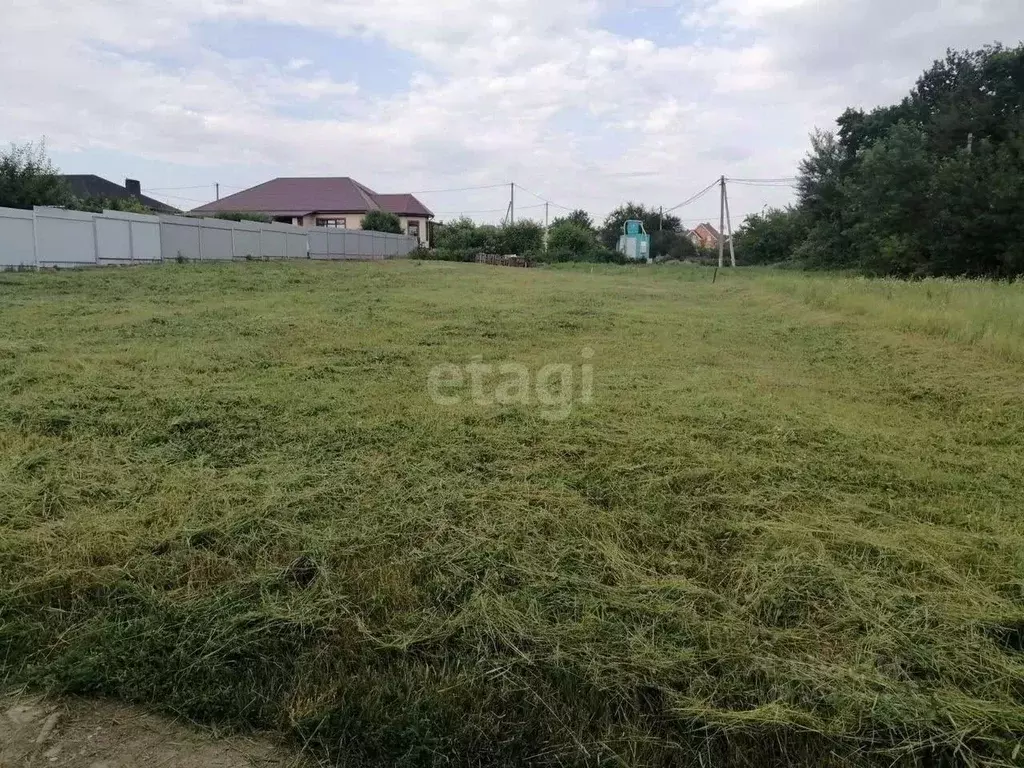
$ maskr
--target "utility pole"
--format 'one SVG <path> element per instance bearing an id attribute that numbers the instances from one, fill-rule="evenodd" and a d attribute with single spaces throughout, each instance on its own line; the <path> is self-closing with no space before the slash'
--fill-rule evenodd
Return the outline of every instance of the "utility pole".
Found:
<path id="1" fill-rule="evenodd" d="M 549 202 L 545 200 L 545 230 L 547 230 L 549 226 Z"/>
<path id="2" fill-rule="evenodd" d="M 514 198 L 515 182 L 510 183 L 510 224 L 514 224 Z"/>
<path id="3" fill-rule="evenodd" d="M 725 178 L 723 174 L 720 179 L 720 224 L 718 242 L 718 267 L 721 268 L 724 266 L 724 240 L 725 218 Z"/>
<path id="4" fill-rule="evenodd" d="M 974 134 L 971 131 L 968 135 L 967 146 L 967 153 L 972 154 Z"/>
<path id="5" fill-rule="evenodd" d="M 216 193 L 216 200 L 220 201 L 219 200 L 220 198 L 219 187 L 220 187 L 219 183 L 215 183 Z"/>
<path id="6" fill-rule="evenodd" d="M 663 227 L 663 206 L 659 206 L 659 231 L 662 231 Z"/>
<path id="7" fill-rule="evenodd" d="M 730 262 L 732 267 L 736 268 L 736 261 L 732 233 L 727 188 L 723 178 L 723 196 L 726 221 L 726 226 L 728 234 L 730 255 Z"/>

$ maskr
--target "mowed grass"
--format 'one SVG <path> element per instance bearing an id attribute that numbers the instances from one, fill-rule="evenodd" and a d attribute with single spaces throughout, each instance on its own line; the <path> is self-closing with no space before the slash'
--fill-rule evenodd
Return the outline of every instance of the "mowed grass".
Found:
<path id="1" fill-rule="evenodd" d="M 154 704 L 202 722 L 277 730 L 314 755 L 355 766 L 1005 765 L 1021 763 L 1024 731 L 1024 286 L 986 283 L 864 281 L 764 271 L 667 267 L 527 270 L 439 263 L 188 265 L 0 276 L 0 682 L 101 693 Z M 435 405 L 426 386 L 431 366 L 479 358 L 491 363 L 572 364 L 577 386 L 584 361 L 594 366 L 594 397 L 554 422 L 535 404 Z"/>

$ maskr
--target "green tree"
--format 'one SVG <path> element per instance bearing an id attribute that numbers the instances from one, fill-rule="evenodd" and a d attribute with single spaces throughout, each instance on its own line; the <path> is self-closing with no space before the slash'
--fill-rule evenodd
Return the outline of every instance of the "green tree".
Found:
<path id="1" fill-rule="evenodd" d="M 72 192 L 47 155 L 44 141 L 37 144 L 29 143 L 20 145 L 12 144 L 8 150 L 0 152 L 0 206 L 27 209 L 37 206 L 72 206 L 75 201 Z"/>
<path id="2" fill-rule="evenodd" d="M 373 231 L 398 234 L 402 234 L 402 230 L 400 218 L 395 214 L 380 210 L 369 211 L 363 218 L 361 229 L 368 231 Z"/>
<path id="3" fill-rule="evenodd" d="M 539 251 L 543 248 L 544 240 L 544 229 L 542 225 L 530 220 L 521 220 L 512 224 L 508 224 L 500 228 L 500 241 L 496 252 L 505 255 L 517 255 L 524 256 L 529 253 Z"/>
<path id="4" fill-rule="evenodd" d="M 555 222 L 549 229 L 547 241 L 547 250 L 551 261 L 579 261 L 588 260 L 598 247 L 598 242 L 593 230 L 567 217 Z"/>
<path id="5" fill-rule="evenodd" d="M 771 264 L 784 262 L 791 259 L 798 246 L 802 243 L 806 236 L 806 224 L 800 211 L 793 207 L 781 208 L 770 208 L 763 212 L 747 216 L 743 223 L 734 234 L 734 242 L 738 261 L 743 264 Z"/>
<path id="6" fill-rule="evenodd" d="M 594 230 L 594 224 L 590 215 L 585 211 L 581 209 L 576 209 L 567 215 L 560 217 L 556 217 L 551 223 L 552 228 L 564 223 L 569 222 L 576 224 L 588 230 Z"/>

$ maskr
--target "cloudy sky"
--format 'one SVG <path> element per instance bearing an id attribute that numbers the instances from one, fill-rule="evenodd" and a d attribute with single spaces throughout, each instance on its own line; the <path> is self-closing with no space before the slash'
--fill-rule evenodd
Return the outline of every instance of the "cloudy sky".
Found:
<path id="1" fill-rule="evenodd" d="M 46 139 L 52 156 L 65 172 L 140 179 L 145 190 L 179 207 L 190 208 L 213 199 L 215 181 L 225 194 L 279 175 L 349 175 L 381 192 L 415 191 L 443 219 L 466 212 L 479 220 L 500 220 L 508 201 L 507 188 L 428 192 L 515 182 L 562 207 L 584 207 L 599 217 L 625 199 L 670 208 L 722 174 L 742 178 L 792 177 L 813 126 L 828 127 L 846 105 L 869 107 L 900 98 L 923 69 L 948 47 L 975 47 L 997 40 L 1014 45 L 1024 34 L 1024 2 L 1010 0 L 377 0 L 0 0 L 4 20 L 0 60 L 0 141 Z M 791 189 L 738 186 L 731 192 L 735 217 L 790 199 Z M 717 216 L 717 201 L 712 194 L 679 212 L 687 223 Z M 518 213 L 543 219 L 542 202 L 518 191 Z"/>

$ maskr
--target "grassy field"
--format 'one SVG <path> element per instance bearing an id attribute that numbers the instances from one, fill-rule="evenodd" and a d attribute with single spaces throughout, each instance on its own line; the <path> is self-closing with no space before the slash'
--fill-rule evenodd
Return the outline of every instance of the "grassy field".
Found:
<path id="1" fill-rule="evenodd" d="M 1024 285 L 866 281 L 757 270 L 718 273 L 687 267 L 524 269 L 416 262 L 330 265 L 304 264 L 192 265 L 0 276 L 0 683 L 99 693 L 155 704 L 205 723 L 279 730 L 308 751 L 350 765 L 426 766 L 1012 765 L 1023 762 L 1024 718 Z M 536 404 L 436 404 L 426 383 L 432 366 L 477 358 L 539 369 L 549 363 L 593 366 L 594 394 L 554 421 Z"/>

